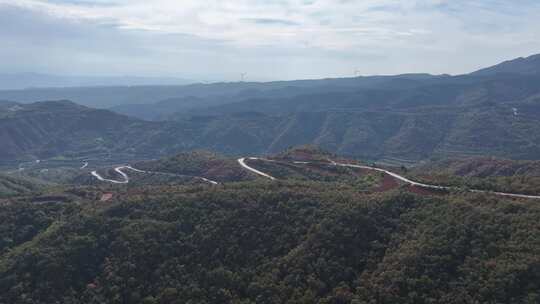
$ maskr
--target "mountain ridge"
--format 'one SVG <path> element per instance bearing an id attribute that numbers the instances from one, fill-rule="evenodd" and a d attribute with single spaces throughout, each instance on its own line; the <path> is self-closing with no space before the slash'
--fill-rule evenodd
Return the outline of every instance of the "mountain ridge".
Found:
<path id="1" fill-rule="evenodd" d="M 535 54 L 527 57 L 521 57 L 514 59 L 502 62 L 502 63 L 473 72 L 471 75 L 480 76 L 509 73 L 510 74 L 536 74 L 540 73 L 540 54 Z"/>
<path id="2" fill-rule="evenodd" d="M 316 144 L 327 150 L 344 155 L 372 160 L 400 160 L 413 163 L 437 156 L 460 156 L 482 155 L 518 159 L 536 159 L 540 157 L 540 136 L 535 130 L 540 129 L 540 74 L 513 74 L 505 73 L 485 76 L 453 76 L 411 75 L 400 78 L 378 77 L 307 82 L 296 88 L 285 82 L 269 87 L 255 83 L 203 85 L 193 85 L 179 97 L 144 107 L 138 114 L 162 118 L 154 121 L 130 117 L 102 109 L 98 110 L 67 102 L 24 104 L 5 103 L 13 106 L 0 107 L 0 138 L 4 144 L 0 149 L 2 160 L 30 159 L 56 157 L 84 158 L 97 155 L 121 159 L 161 157 L 183 151 L 206 149 L 230 155 L 261 155 L 280 152 L 291 146 L 306 144 Z M 177 87 L 170 87 L 169 93 L 174 93 Z M 217 91 L 206 91 L 217 87 Z"/>

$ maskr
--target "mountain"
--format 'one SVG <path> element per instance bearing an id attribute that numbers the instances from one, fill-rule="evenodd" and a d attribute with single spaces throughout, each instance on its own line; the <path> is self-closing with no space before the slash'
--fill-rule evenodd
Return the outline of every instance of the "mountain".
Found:
<path id="1" fill-rule="evenodd" d="M 540 128 L 540 101 L 536 77 L 485 82 L 480 85 L 461 88 L 450 87 L 444 90 L 441 86 L 408 91 L 379 91 L 298 96 L 290 99 L 264 100 L 252 100 L 224 107 L 211 108 L 188 115 L 183 114 L 174 120 L 151 122 L 128 117 L 105 110 L 96 110 L 65 102 L 55 102 L 15 105 L 22 109 L 0 112 L 0 137 L 4 144 L 0 149 L 3 161 L 22 159 L 43 159 L 61 156 L 70 158 L 117 159 L 153 158 L 178 152 L 205 149 L 232 155 L 256 155 L 279 152 L 296 145 L 315 144 L 327 150 L 349 156 L 400 163 L 415 162 L 435 156 L 457 156 L 488 155 L 518 159 L 537 159 L 540 154 L 540 139 L 535 131 Z"/>
<path id="2" fill-rule="evenodd" d="M 487 76 L 491 75 L 508 73 L 509 74 L 540 74 L 540 54 L 536 54 L 525 58 L 521 57 L 513 60 L 503 62 L 503 63 L 474 72 L 472 75 L 479 76 Z"/>
<path id="3" fill-rule="evenodd" d="M 346 78 L 266 82 L 261 83 L 251 82 L 240 82 L 184 85 L 185 81 L 181 79 L 161 79 L 129 77 L 94 78 L 64 77 L 36 74 L 0 75 L 0 99 L 29 103 L 44 100 L 70 100 L 86 106 L 102 108 L 111 108 L 121 114 L 126 114 L 145 119 L 161 119 L 164 112 L 170 115 L 169 111 L 180 112 L 191 109 L 242 101 L 254 98 L 282 98 L 313 94 L 322 94 L 330 92 L 353 92 L 361 90 L 378 89 L 390 90 L 399 89 L 411 89 L 433 84 L 454 85 L 465 85 L 501 74 L 517 74 L 528 75 L 537 74 L 540 69 L 540 55 L 534 55 L 527 58 L 519 58 L 466 75 L 454 76 L 445 75 L 411 74 Z M 194 104 L 193 98 L 198 99 Z M 20 89 L 13 89 L 16 85 Z"/>
<path id="4" fill-rule="evenodd" d="M 22 103 L 32 103 L 37 101 L 50 100 L 71 100 L 79 104 L 91 107 L 104 108 L 108 108 L 117 105 L 128 104 L 151 103 L 170 98 L 174 98 L 179 95 L 183 87 L 175 86 L 138 86 L 134 87 L 114 86 L 105 86 L 103 87 L 79 87 L 57 88 L 32 88 L 20 90 L 6 90 L 0 91 L 0 98 L 15 101 Z"/>
<path id="5" fill-rule="evenodd" d="M 382 194 L 363 193 L 356 184 L 296 180 L 274 182 L 257 180 L 216 186 L 157 185 L 153 186 L 86 188 L 70 191 L 78 195 L 73 202 L 32 203 L 23 199 L 0 204 L 0 303 L 18 303 L 21 298 L 30 303 L 378 303 L 537 303 L 540 284 L 538 264 L 540 209 L 536 201 L 520 201 L 474 194 L 443 197 L 414 195 L 399 191 Z M 93 193 L 107 193 L 97 199 Z"/>
<path id="6" fill-rule="evenodd" d="M 346 167 L 332 163 L 354 164 L 359 162 L 305 145 L 263 158 L 244 159 L 244 164 L 278 178 L 274 181 L 245 168 L 236 159 L 204 151 L 180 154 L 162 159 L 138 162 L 126 173 L 130 183 L 120 184 L 99 181 L 90 174 L 90 169 L 113 179 L 121 179 L 117 165 L 96 169 L 76 168 L 95 183 L 69 184 L 43 185 L 38 188 L 11 177 L 4 178 L 12 185 L 26 185 L 19 190 L 0 198 L 0 303 L 18 303 L 21 298 L 30 303 L 258 303 L 370 303 L 374 299 L 381 303 L 535 303 L 540 285 L 538 266 L 540 208 L 536 200 L 462 191 L 433 191 L 405 185 L 388 174 L 359 167 Z M 487 159 L 472 161 L 462 167 L 462 173 L 495 176 L 525 171 L 537 175 L 538 163 Z M 195 176 L 219 178 L 219 184 L 210 184 Z M 439 166 L 459 167 L 456 160 Z M 55 107 L 70 108 L 70 103 L 60 102 Z M 414 172 L 403 168 L 390 168 L 396 172 Z M 168 178 L 182 175 L 184 179 Z"/>
<path id="7" fill-rule="evenodd" d="M 136 150 L 137 144 L 135 134 L 143 136 L 156 129 L 153 124 L 139 121 L 107 111 L 87 108 L 68 101 L 51 101 L 29 104 L 18 104 L 0 112 L 0 137 L 2 144 L 0 151 L 0 158 L 4 161 L 19 159 L 42 159 L 60 156 L 70 156 L 76 158 L 83 158 L 89 155 L 106 155 L 119 149 L 124 153 Z"/>
<path id="8" fill-rule="evenodd" d="M 182 151 L 190 151 L 204 148 L 229 154 L 257 154 L 265 150 L 276 131 L 271 129 L 278 127 L 278 121 L 271 117 L 235 115 L 220 117 L 194 117 L 183 121 L 173 122 L 149 122 L 122 115 L 106 110 L 88 108 L 68 101 L 49 101 L 29 104 L 17 104 L 0 111 L 0 159 L 2 163 L 15 165 L 22 161 L 45 160 L 73 160 L 80 164 L 84 160 L 117 162 L 126 160 L 154 158 L 173 154 Z"/>
<path id="9" fill-rule="evenodd" d="M 270 96 L 284 97 L 308 92 L 347 91 L 380 86 L 391 87 L 415 86 L 420 82 L 430 79 L 446 78 L 446 76 L 435 76 L 423 74 L 408 74 L 393 76 L 377 76 L 335 79 L 280 81 L 263 83 L 247 82 L 157 86 L 148 85 L 144 86 L 117 86 L 83 87 L 53 88 L 31 88 L 20 90 L 0 90 L 0 99 L 28 103 L 45 100 L 70 100 L 85 106 L 107 108 L 123 105 L 131 105 L 135 107 L 140 104 L 152 104 L 169 99 L 197 98 L 208 99 L 210 103 L 224 103 L 246 99 L 251 97 Z M 206 106 L 207 102 L 201 105 Z"/>
<path id="10" fill-rule="evenodd" d="M 206 107 L 222 103 L 222 98 L 205 98 L 190 96 L 187 97 L 173 98 L 163 100 L 156 103 L 148 104 L 130 104 L 120 105 L 109 108 L 113 112 L 146 120 L 164 120 L 173 113 L 182 112 L 196 108 L 202 107 Z"/>
<path id="11" fill-rule="evenodd" d="M 250 83 L 199 85 L 180 87 L 84 88 L 34 90 L 32 94 L 75 94 L 96 105 L 122 96 L 119 106 L 133 97 L 146 104 L 115 108 L 140 117 L 133 117 L 64 100 L 21 103 L 16 96 L 24 91 L 10 92 L 0 102 L 0 167 L 7 171 L 0 173 L 0 303 L 141 303 L 145 304 L 216 303 L 335 303 L 540 303 L 540 207 L 538 200 L 540 185 L 540 75 L 525 73 L 496 73 L 487 75 L 436 76 L 414 75 L 260 84 Z"/>
<path id="12" fill-rule="evenodd" d="M 114 91 L 120 96 L 141 93 L 138 98 L 147 99 L 182 92 L 182 97 L 169 98 L 153 104 L 118 106 L 115 110 L 156 121 L 150 121 L 118 114 L 107 110 L 98 110 L 67 102 L 47 102 L 28 104 L 8 102 L 0 103 L 0 139 L 5 143 L 0 149 L 1 161 L 9 161 L 54 158 L 128 160 L 160 157 L 184 151 L 203 149 L 231 155 L 256 155 L 280 152 L 292 146 L 314 144 L 326 150 L 348 156 L 400 164 L 414 163 L 434 157 L 447 157 L 492 156 L 515 159 L 538 159 L 540 155 L 540 136 L 536 130 L 540 129 L 540 75 L 506 73 L 484 76 L 464 75 L 456 76 L 408 75 L 266 83 L 228 83 L 179 87 L 163 87 L 103 88 L 104 97 Z M 97 88 L 74 88 L 72 92 L 98 94 Z"/>
<path id="13" fill-rule="evenodd" d="M 189 114 L 201 117 L 211 115 L 211 124 L 215 125 L 225 117 L 259 117 L 260 122 L 274 121 L 261 137 L 270 138 L 266 152 L 278 152 L 290 146 L 313 143 L 331 151 L 346 155 L 374 159 L 396 159 L 400 161 L 416 161 L 436 155 L 444 156 L 489 155 L 526 159 L 537 159 L 540 155 L 540 140 L 533 130 L 539 127 L 540 101 L 539 76 L 506 75 L 487 78 L 468 77 L 471 81 L 457 81 L 429 84 L 415 88 L 401 89 L 374 89 L 351 92 L 330 92 L 281 98 L 260 98 L 195 110 L 171 116 L 179 121 L 185 121 Z M 234 128 L 235 123 L 231 122 L 223 131 Z M 246 133 L 250 128 L 244 128 L 239 132 Z"/>
<path id="14" fill-rule="evenodd" d="M 452 76 L 447 75 L 407 74 L 392 76 L 372 76 L 366 77 L 292 81 L 284 82 L 250 83 L 211 84 L 200 87 L 196 85 L 183 88 L 182 93 L 178 92 L 178 97 L 147 104 L 128 104 L 112 107 L 111 110 L 123 114 L 151 120 L 160 120 L 165 119 L 173 113 L 178 112 L 180 116 L 186 112 L 198 111 L 203 112 L 209 107 L 215 106 L 229 109 L 242 103 L 251 105 L 253 100 L 261 100 L 291 99 L 308 95 L 321 99 L 326 95 L 338 93 L 347 94 L 368 91 L 382 91 L 388 94 L 378 97 L 383 102 L 389 102 L 396 98 L 423 98 L 425 103 L 443 102 L 450 90 L 459 91 L 486 81 L 499 82 L 508 80 L 512 77 L 503 74 L 521 74 L 526 76 L 538 74 L 540 70 L 540 54 L 513 60 L 466 75 Z M 291 108 L 276 104 L 273 106 L 284 111 Z M 427 88 L 433 92 L 417 92 Z M 211 92 L 219 92 L 219 95 L 212 96 Z M 292 99 L 288 106 L 296 105 Z M 407 96 L 400 96 L 404 91 Z M 193 96 L 186 96 L 190 92 Z"/>

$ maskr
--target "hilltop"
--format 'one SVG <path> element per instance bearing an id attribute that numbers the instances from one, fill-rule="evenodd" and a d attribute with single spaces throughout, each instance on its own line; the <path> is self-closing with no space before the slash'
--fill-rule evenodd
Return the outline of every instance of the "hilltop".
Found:
<path id="1" fill-rule="evenodd" d="M 479 75 L 484 76 L 489 75 L 506 73 L 509 74 L 540 74 L 540 54 L 536 54 L 525 58 L 522 57 L 504 62 L 497 65 L 480 70 L 471 74 L 475 75 Z"/>
<path id="2" fill-rule="evenodd" d="M 304 181 L 297 178 L 275 182 L 257 180 L 216 186 L 186 185 L 157 185 L 116 190 L 112 199 L 93 195 L 92 188 L 76 190 L 74 201 L 40 204 L 22 201 L 0 204 L 0 240 L 0 302 L 15 303 L 22 296 L 35 303 L 66 301 L 84 303 L 114 299 L 124 302 L 163 303 L 254 303 L 263 298 L 273 303 L 296 301 L 303 303 L 332 303 L 365 302 L 377 298 L 387 302 L 414 303 L 429 301 L 455 303 L 468 302 L 523 302 L 536 300 L 538 287 L 537 255 L 540 245 L 534 239 L 540 232 L 537 219 L 540 211 L 535 201 L 519 201 L 473 194 L 444 197 L 421 197 L 394 190 L 385 194 L 359 191 L 359 185 L 324 181 Z"/>

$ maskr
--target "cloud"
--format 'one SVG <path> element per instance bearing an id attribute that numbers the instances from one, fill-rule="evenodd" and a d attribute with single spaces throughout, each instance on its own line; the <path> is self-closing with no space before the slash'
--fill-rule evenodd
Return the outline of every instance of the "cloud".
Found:
<path id="1" fill-rule="evenodd" d="M 245 18 L 240 21 L 242 21 L 263 25 L 270 25 L 291 26 L 296 26 L 301 25 L 298 23 L 293 21 L 287 20 L 276 19 L 266 18 Z"/>
<path id="2" fill-rule="evenodd" d="M 365 74 L 414 72 L 457 73 L 464 72 L 510 58 L 540 52 L 540 3 L 532 0 L 503 1 L 499 0 L 295 0 L 100 0 L 0 0 L 0 36 L 10 47 L 1 51 L 5 58 L 24 46 L 32 48 L 24 51 L 37 66 L 45 66 L 49 69 L 64 70 L 61 64 L 49 58 L 67 57 L 80 72 L 96 72 L 113 67 L 115 72 L 154 74 L 208 74 L 220 70 L 225 75 L 237 75 L 239 70 L 267 78 L 298 78 L 348 75 L 358 68 Z M 42 62 L 32 49 L 40 49 Z"/>

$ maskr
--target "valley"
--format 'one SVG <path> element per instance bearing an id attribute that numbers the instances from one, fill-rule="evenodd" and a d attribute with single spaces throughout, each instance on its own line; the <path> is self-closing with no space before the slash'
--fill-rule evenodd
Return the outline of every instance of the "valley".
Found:
<path id="1" fill-rule="evenodd" d="M 74 160 L 92 159 L 119 163 L 133 160 L 165 157 L 182 151 L 207 150 L 234 156 L 275 154 L 293 146 L 312 144 L 332 152 L 349 157 L 398 165 L 410 165 L 435 158 L 489 156 L 521 160 L 537 159 L 540 154 L 539 120 L 540 102 L 539 75 L 532 73 L 487 73 L 453 76 L 407 75 L 267 83 L 227 83 L 177 87 L 179 98 L 133 106 L 144 108 L 117 112 L 81 106 L 71 101 L 51 101 L 34 103 L 4 102 L 5 106 L 0 106 L 0 139 L 3 143 L 0 152 L 1 163 L 10 164 L 39 159 L 56 158 Z M 72 89 L 55 89 L 56 97 L 68 98 Z"/>
<path id="2" fill-rule="evenodd" d="M 263 83 L 228 83 L 158 87 L 66 88 L 1 91 L 0 111 L 0 303 L 65 303 L 239 303 L 536 303 L 539 299 L 540 205 L 540 93 L 538 73 L 522 64 L 537 65 L 537 56 L 459 76 L 417 74 Z M 35 96 L 45 96 L 49 101 L 35 101 Z"/>
<path id="3" fill-rule="evenodd" d="M 0 277 L 0 304 L 540 304 L 540 1 L 352 0 L 194 1 L 150 0 L 0 0 Z"/>

